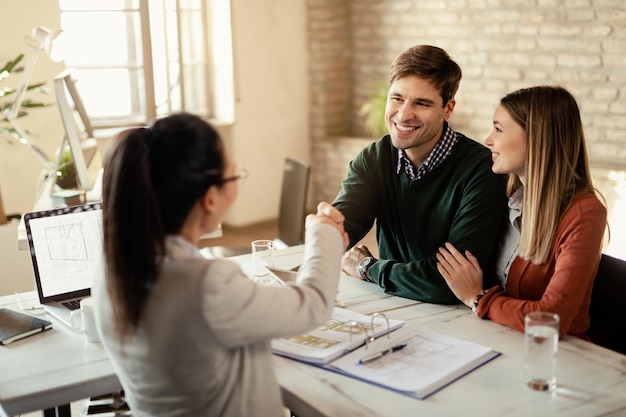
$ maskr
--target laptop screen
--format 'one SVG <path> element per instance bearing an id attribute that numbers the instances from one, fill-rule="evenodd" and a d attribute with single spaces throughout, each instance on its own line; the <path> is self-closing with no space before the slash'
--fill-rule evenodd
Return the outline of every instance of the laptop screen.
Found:
<path id="1" fill-rule="evenodd" d="M 27 236 L 40 302 L 59 301 L 89 295 L 96 269 L 102 267 L 102 212 L 100 203 L 89 204 L 28 213 L 24 215 Z"/>

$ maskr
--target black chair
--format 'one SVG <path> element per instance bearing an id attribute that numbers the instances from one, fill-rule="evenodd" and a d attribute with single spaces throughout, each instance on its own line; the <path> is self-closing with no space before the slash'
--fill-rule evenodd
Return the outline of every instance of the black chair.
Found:
<path id="1" fill-rule="evenodd" d="M 307 164 L 292 158 L 287 157 L 284 163 L 284 167 L 278 221 L 278 235 L 277 240 L 284 245 L 289 246 L 301 245 L 304 241 L 304 219 L 306 212 L 309 179 L 311 171 L 311 167 Z"/>
<path id="2" fill-rule="evenodd" d="M 310 165 L 290 157 L 286 157 L 284 163 L 281 194 L 280 198 L 278 220 L 278 235 L 274 240 L 277 249 L 302 244 L 304 240 L 304 219 L 306 212 L 309 179 L 311 171 Z M 251 247 L 234 247 L 212 246 L 210 249 L 210 256 L 217 258 L 221 258 L 246 254 L 251 252 Z M 266 238 L 260 235 L 259 239 Z"/>
<path id="3" fill-rule="evenodd" d="M 593 288 L 590 307 L 590 315 L 591 325 L 586 334 L 591 338 L 592 342 L 626 355 L 626 262 L 602 253 L 602 255 Z"/>

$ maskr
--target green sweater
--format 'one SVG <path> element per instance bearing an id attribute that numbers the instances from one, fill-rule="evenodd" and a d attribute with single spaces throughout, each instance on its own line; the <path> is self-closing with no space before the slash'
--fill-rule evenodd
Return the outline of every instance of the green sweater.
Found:
<path id="1" fill-rule="evenodd" d="M 445 304 L 460 303 L 436 268 L 438 248 L 448 241 L 461 251 L 469 250 L 476 256 L 484 270 L 492 265 L 501 226 L 507 211 L 505 191 L 506 176 L 491 173 L 491 155 L 488 148 L 458 133 L 459 139 L 449 156 L 434 170 L 421 179 L 411 183 L 404 170 L 396 174 L 398 158 L 396 149 L 387 135 L 363 149 L 350 164 L 348 174 L 342 182 L 342 188 L 333 203 L 346 217 L 344 226 L 350 237 L 350 246 L 356 245 L 371 228 L 375 221 L 380 260 L 368 269 L 371 279 L 383 288 L 387 293 L 426 302 Z"/>

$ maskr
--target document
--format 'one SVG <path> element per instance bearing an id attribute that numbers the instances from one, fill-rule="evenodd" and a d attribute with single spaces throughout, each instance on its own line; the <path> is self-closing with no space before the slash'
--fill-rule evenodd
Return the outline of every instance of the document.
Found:
<path id="1" fill-rule="evenodd" d="M 326 364 L 364 344 L 366 340 L 389 337 L 393 331 L 406 323 L 400 320 L 388 320 L 382 315 L 366 315 L 354 312 L 343 308 L 335 307 L 331 318 L 321 326 L 303 335 L 272 340 L 272 349 L 275 354 L 318 365 Z"/>
<path id="2" fill-rule="evenodd" d="M 430 330 L 409 324 L 391 333 L 391 338 L 380 338 L 343 356 L 329 364 L 326 368 L 356 378 L 389 388 L 419 399 L 425 398 L 480 366 L 500 355 L 490 347 L 443 335 Z"/>
<path id="3" fill-rule="evenodd" d="M 423 399 L 500 355 L 490 347 L 445 335 L 398 320 L 389 320 L 382 314 L 364 315 L 342 308 L 335 307 L 331 318 L 323 325 L 303 335 L 272 340 L 273 353 L 314 365 L 402 393 L 417 399 Z"/>

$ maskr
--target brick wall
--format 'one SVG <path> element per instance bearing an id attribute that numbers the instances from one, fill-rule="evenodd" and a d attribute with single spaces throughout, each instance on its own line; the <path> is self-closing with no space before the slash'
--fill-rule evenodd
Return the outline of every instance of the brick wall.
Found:
<path id="1" fill-rule="evenodd" d="M 542 84 L 559 84 L 571 91 L 580 105 L 591 157 L 595 166 L 626 168 L 626 69 L 626 0 L 309 0 L 309 28 L 312 153 L 314 171 L 312 202 L 334 199 L 350 160 L 368 141 L 363 132 L 363 119 L 357 112 L 365 100 L 372 95 L 381 81 L 386 81 L 390 62 L 404 49 L 418 43 L 436 45 L 446 49 L 463 70 L 463 77 L 451 123 L 455 129 L 481 142 L 490 131 L 492 114 L 501 96 L 515 89 Z"/>

